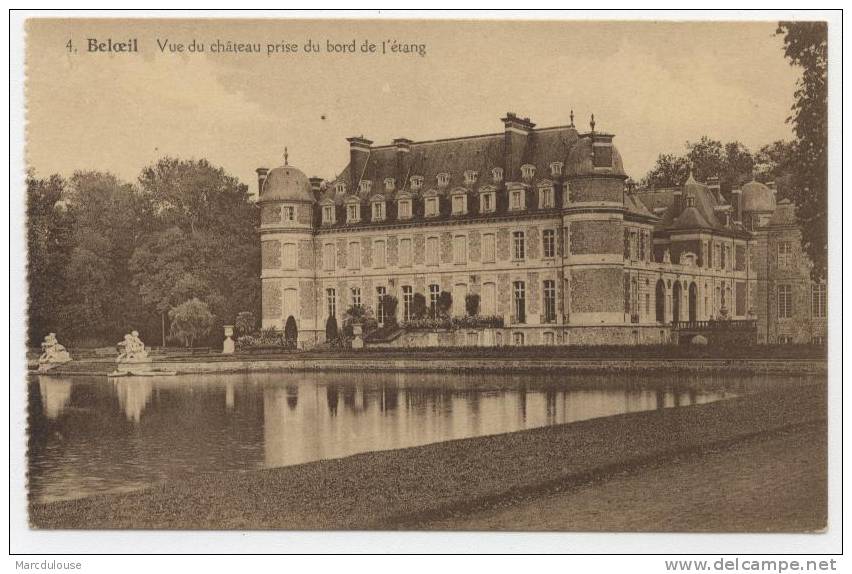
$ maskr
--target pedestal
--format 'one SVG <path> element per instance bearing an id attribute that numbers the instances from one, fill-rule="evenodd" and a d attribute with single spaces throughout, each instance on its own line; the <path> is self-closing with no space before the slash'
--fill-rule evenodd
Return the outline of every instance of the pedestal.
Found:
<path id="1" fill-rule="evenodd" d="M 224 325 L 224 333 L 225 339 L 223 343 L 223 347 L 222 354 L 233 354 L 235 350 L 235 344 L 232 338 L 233 332 L 233 326 L 229 325 Z"/>

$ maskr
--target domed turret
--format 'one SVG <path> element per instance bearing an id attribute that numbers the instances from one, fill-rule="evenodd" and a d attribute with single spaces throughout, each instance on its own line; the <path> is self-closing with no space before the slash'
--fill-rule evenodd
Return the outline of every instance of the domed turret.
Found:
<path id="1" fill-rule="evenodd" d="M 275 201 L 290 201 L 313 202 L 314 198 L 309 179 L 301 170 L 289 165 L 284 165 L 273 169 L 268 172 L 262 186 L 260 197 L 260 202 Z"/>
<path id="2" fill-rule="evenodd" d="M 741 189 L 743 206 L 742 207 L 742 212 L 773 212 L 776 208 L 776 200 L 773 191 L 768 187 L 762 183 L 753 180 L 743 185 Z"/>

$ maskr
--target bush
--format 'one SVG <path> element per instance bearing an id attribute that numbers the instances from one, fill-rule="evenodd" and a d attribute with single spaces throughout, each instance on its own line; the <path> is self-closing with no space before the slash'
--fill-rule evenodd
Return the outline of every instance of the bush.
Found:
<path id="1" fill-rule="evenodd" d="M 293 348 L 297 346 L 298 340 L 298 329 L 294 318 L 291 314 L 285 322 L 284 335 L 284 341 L 287 348 Z"/>
<path id="2" fill-rule="evenodd" d="M 468 293 L 465 298 L 465 302 L 466 314 L 469 316 L 477 316 L 479 312 L 480 300 L 480 295 L 473 293 Z"/>
<path id="3" fill-rule="evenodd" d="M 339 337 L 339 333 L 337 320 L 335 316 L 329 316 L 326 322 L 325 330 L 326 334 L 326 342 L 332 342 L 336 341 Z"/>
<path id="4" fill-rule="evenodd" d="M 187 348 L 191 347 L 197 339 L 209 333 L 214 321 L 214 317 L 206 304 L 197 298 L 192 298 L 174 308 L 169 311 L 170 325 L 170 332 L 173 337 L 183 340 Z"/>
<path id="5" fill-rule="evenodd" d="M 397 298 L 387 294 L 382 297 L 382 303 L 384 314 L 384 324 L 390 326 L 396 326 L 397 322 L 396 311 L 397 313 L 398 302 Z"/>
<path id="6" fill-rule="evenodd" d="M 235 321 L 235 331 L 237 335 L 248 335 L 254 332 L 256 327 L 256 319 L 253 313 L 248 311 L 238 312 Z"/>
<path id="7" fill-rule="evenodd" d="M 441 291 L 438 298 L 437 305 L 437 312 L 439 316 L 449 317 L 452 306 L 453 301 L 452 296 L 449 292 L 445 291 Z"/>
<path id="8" fill-rule="evenodd" d="M 420 293 L 415 293 L 412 300 L 411 307 L 411 317 L 414 319 L 421 319 L 427 316 L 427 310 L 426 299 L 424 295 Z"/>
<path id="9" fill-rule="evenodd" d="M 350 306 L 344 314 L 343 329 L 343 337 L 349 339 L 353 337 L 353 332 L 352 325 L 357 323 L 362 325 L 362 331 L 364 335 L 369 333 L 378 327 L 377 322 L 373 314 L 372 309 L 368 306 Z"/>

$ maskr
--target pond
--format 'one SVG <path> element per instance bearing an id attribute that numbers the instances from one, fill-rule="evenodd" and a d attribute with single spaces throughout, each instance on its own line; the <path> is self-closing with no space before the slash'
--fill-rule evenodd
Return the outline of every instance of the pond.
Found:
<path id="1" fill-rule="evenodd" d="M 29 493 L 35 503 L 138 489 L 163 481 L 202 472 L 255 469 L 284 466 L 378 450 L 394 449 L 469 437 L 507 432 L 653 409 L 683 407 L 727 398 L 750 391 L 756 383 L 737 377 L 702 377 L 689 379 L 651 375 L 627 378 L 623 375 L 539 375 L 357 372 L 353 373 L 271 373 L 187 375 L 165 378 L 131 378 L 31 376 L 28 383 L 29 409 Z"/>

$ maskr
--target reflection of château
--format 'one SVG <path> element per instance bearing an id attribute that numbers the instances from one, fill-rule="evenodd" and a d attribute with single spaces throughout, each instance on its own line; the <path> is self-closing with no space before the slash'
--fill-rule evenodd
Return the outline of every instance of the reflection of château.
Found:
<path id="1" fill-rule="evenodd" d="M 479 315 L 502 317 L 503 329 L 465 329 L 430 339 L 406 332 L 396 344 L 542 344 L 653 343 L 670 340 L 679 327 L 711 325 L 700 321 L 756 321 L 758 339 L 765 342 L 807 342 L 825 337 L 825 286 L 811 283 L 790 202 L 777 203 L 772 188 L 754 181 L 724 196 L 716 179 L 700 184 L 691 177 L 678 189 L 639 191 L 625 173 L 611 134 L 596 131 L 593 117 L 589 131 L 580 134 L 572 125 L 537 129 L 530 120 L 509 113 L 502 133 L 420 142 L 401 138 L 381 147 L 362 137 L 350 137 L 350 162 L 335 180 L 310 179 L 291 165 L 258 170 L 261 212 L 263 326 L 281 328 L 290 315 L 295 319 L 303 346 L 323 340 L 327 316 L 341 316 L 350 305 L 369 305 L 383 322 L 382 295 L 395 295 L 399 322 L 409 320 L 414 294 L 420 293 L 433 309 L 442 290 L 452 294 L 454 315 L 465 315 L 465 297 L 472 292 L 480 296 Z"/>

